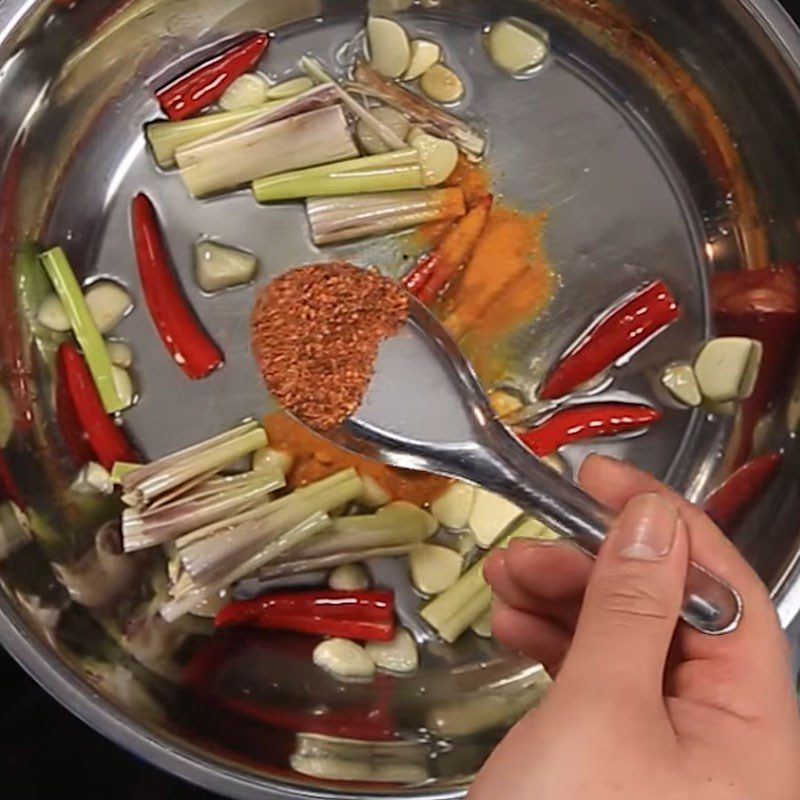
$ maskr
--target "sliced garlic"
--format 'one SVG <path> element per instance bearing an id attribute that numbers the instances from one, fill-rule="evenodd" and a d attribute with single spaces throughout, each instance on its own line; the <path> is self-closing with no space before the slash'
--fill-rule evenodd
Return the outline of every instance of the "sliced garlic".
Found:
<path id="1" fill-rule="evenodd" d="M 415 39 L 410 44 L 410 63 L 408 68 L 403 76 L 403 80 L 410 81 L 416 80 L 441 60 L 442 51 L 439 44 L 426 39 Z"/>
<path id="2" fill-rule="evenodd" d="M 374 16 L 369 18 L 367 25 L 367 35 L 370 61 L 373 66 L 382 76 L 393 79 L 400 78 L 408 69 L 411 59 L 411 50 L 408 36 L 404 28 L 396 21 L 383 17 Z"/>
<path id="3" fill-rule="evenodd" d="M 388 492 L 373 478 L 367 474 L 360 475 L 363 485 L 363 490 L 357 501 L 366 508 L 373 510 L 381 508 L 389 503 L 392 499 Z"/>
<path id="4" fill-rule="evenodd" d="M 367 589 L 369 586 L 369 578 L 365 569 L 361 564 L 356 563 L 352 564 L 344 564 L 333 569 L 329 575 L 328 580 L 328 584 L 331 589 L 339 591 L 358 591 Z"/>
<path id="5" fill-rule="evenodd" d="M 425 595 L 430 596 L 440 594 L 454 584 L 460 576 L 463 565 L 463 558 L 458 552 L 442 546 L 425 544 L 415 548 L 409 556 L 409 564 L 412 582 L 417 589 Z"/>
<path id="6" fill-rule="evenodd" d="M 497 416 L 501 418 L 507 417 L 520 411 L 523 407 L 522 401 L 517 397 L 503 390 L 495 389 L 490 392 L 489 397 L 490 403 Z"/>
<path id="7" fill-rule="evenodd" d="M 459 530 L 467 527 L 474 503 L 476 490 L 474 486 L 461 482 L 455 482 L 431 504 L 431 512 L 440 524 L 448 528 Z"/>
<path id="8" fill-rule="evenodd" d="M 294 459 L 292 455 L 288 452 L 268 447 L 264 447 L 257 450 L 253 453 L 251 467 L 254 471 L 279 469 L 282 474 L 286 475 L 291 471 Z"/>
<path id="9" fill-rule="evenodd" d="M 376 669 L 375 663 L 363 647 L 352 641 L 340 638 L 334 638 L 322 642 L 314 648 L 312 659 L 315 665 L 337 676 L 345 678 L 369 678 L 375 675 Z"/>
<path id="10" fill-rule="evenodd" d="M 746 399 L 752 394 L 758 377 L 763 348 L 760 342 L 742 337 L 722 337 L 707 342 L 702 349 L 695 363 L 694 370 L 700 390 L 705 398 L 713 402 L 720 403 Z"/>
<path id="11" fill-rule="evenodd" d="M 83 467 L 72 485 L 72 490 L 82 494 L 93 494 L 112 495 L 115 490 L 115 485 L 111 475 L 100 463 L 90 462 Z"/>
<path id="12" fill-rule="evenodd" d="M 257 259 L 250 253 L 212 241 L 202 240 L 195 245 L 195 275 L 197 283 L 203 291 L 210 293 L 248 284 L 253 278 L 257 269 Z"/>
<path id="13" fill-rule="evenodd" d="M 661 381 L 672 397 L 682 404 L 689 407 L 698 407 L 702 402 L 702 396 L 695 372 L 691 365 L 685 364 L 673 364 L 664 369 L 661 375 Z"/>
<path id="14" fill-rule="evenodd" d="M 62 303 L 60 299 L 55 293 L 51 293 L 44 298 L 39 307 L 37 313 L 37 321 L 43 326 L 53 331 L 63 333 L 71 330 L 71 323 Z"/>
<path id="15" fill-rule="evenodd" d="M 133 307 L 133 302 L 127 291 L 114 281 L 106 280 L 101 280 L 92 284 L 85 293 L 85 300 L 91 314 L 100 332 L 104 334 L 108 333 L 116 327 Z"/>
<path id="16" fill-rule="evenodd" d="M 451 175 L 456 168 L 459 157 L 458 147 L 451 141 L 428 134 L 416 128 L 409 138 L 409 142 L 419 154 L 423 173 L 423 180 L 426 186 L 438 186 L 444 183 Z"/>
<path id="17" fill-rule="evenodd" d="M 123 410 L 132 406 L 135 401 L 135 394 L 132 380 L 129 372 L 125 369 L 119 366 L 112 364 L 112 376 L 115 388 L 119 397 L 123 403 Z"/>
<path id="18" fill-rule="evenodd" d="M 313 756 L 307 756 L 293 753 L 290 759 L 290 764 L 293 770 L 299 774 L 318 779 L 334 781 L 369 781 L 373 776 L 373 769 L 371 763 L 341 758 Z"/>
<path id="19" fill-rule="evenodd" d="M 450 104 L 461 100 L 465 93 L 464 84 L 454 71 L 442 64 L 436 64 L 423 74 L 420 80 L 420 88 L 431 100 L 443 104 Z"/>
<path id="20" fill-rule="evenodd" d="M 401 112 L 388 106 L 381 106 L 370 110 L 371 114 L 395 133 L 402 141 L 407 139 L 410 129 L 410 122 Z M 356 127 L 357 138 L 361 147 L 366 154 L 371 155 L 386 153 L 390 151 L 389 147 L 375 131 L 374 127 L 364 119 L 360 119 Z"/>
<path id="21" fill-rule="evenodd" d="M 489 611 L 473 623 L 471 626 L 472 631 L 478 636 L 482 638 L 492 638 L 491 617 L 491 611 Z"/>
<path id="22" fill-rule="evenodd" d="M 365 647 L 366 652 L 378 667 L 394 673 L 410 673 L 417 669 L 419 662 L 419 654 L 415 640 L 407 630 L 399 627 L 394 638 L 388 642 L 368 642 Z"/>
<path id="23" fill-rule="evenodd" d="M 131 368 L 133 361 L 133 352 L 131 348 L 127 343 L 120 341 L 110 341 L 106 343 L 109 356 L 113 365 L 126 369 Z"/>
<path id="24" fill-rule="evenodd" d="M 491 26 L 486 38 L 486 46 L 492 60 L 499 68 L 514 75 L 524 74 L 541 65 L 549 54 L 549 38 L 546 32 L 524 20 L 512 17 L 500 21 Z"/>
<path id="25" fill-rule="evenodd" d="M 304 77 L 298 77 L 273 85 L 267 89 L 266 99 L 271 100 L 288 99 L 296 96 L 313 88 L 314 84 L 310 78 Z"/>
<path id="26" fill-rule="evenodd" d="M 225 91 L 219 101 L 220 107 L 225 111 L 233 111 L 260 105 L 266 101 L 271 87 L 265 77 L 258 73 L 247 73 L 236 79 Z"/>
<path id="27" fill-rule="evenodd" d="M 469 520 L 469 525 L 473 532 L 478 546 L 484 549 L 491 547 L 510 525 L 522 515 L 522 511 L 512 503 L 504 498 L 482 489 L 477 489 L 474 505 Z"/>

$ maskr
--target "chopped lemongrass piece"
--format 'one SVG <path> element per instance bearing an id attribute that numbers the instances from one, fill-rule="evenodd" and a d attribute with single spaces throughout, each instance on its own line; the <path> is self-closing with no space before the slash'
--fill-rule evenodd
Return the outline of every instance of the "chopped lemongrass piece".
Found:
<path id="1" fill-rule="evenodd" d="M 359 120 L 356 127 L 356 133 L 358 141 L 363 151 L 370 155 L 375 155 L 388 152 L 392 149 L 375 132 L 371 125 L 364 120 Z M 388 106 L 382 106 L 372 110 L 373 116 L 390 128 L 403 140 L 407 139 L 410 129 L 410 124 L 405 115 L 395 109 Z"/>
<path id="2" fill-rule="evenodd" d="M 140 468 L 140 464 L 125 462 L 116 462 L 113 467 L 111 472 L 112 480 L 117 484 L 121 484 L 124 476 Z"/>
<path id="3" fill-rule="evenodd" d="M 763 345 L 759 341 L 742 337 L 722 337 L 706 342 L 695 362 L 694 369 L 699 387 L 704 397 L 715 403 L 722 403 L 747 399 L 752 393 L 758 378 L 763 350 Z"/>
<path id="4" fill-rule="evenodd" d="M 261 105 L 269 99 L 284 99 L 277 97 L 273 98 L 269 97 L 269 84 L 265 77 L 258 73 L 246 73 L 235 80 L 225 91 L 219 100 L 219 106 L 225 111 L 234 111 Z"/>
<path id="5" fill-rule="evenodd" d="M 314 243 L 318 245 L 334 244 L 370 236 L 376 236 L 413 227 L 430 222 L 454 219 L 464 215 L 466 208 L 462 189 L 448 188 L 392 193 L 384 193 L 308 199 L 306 207 Z"/>
<path id="6" fill-rule="evenodd" d="M 453 70 L 442 64 L 436 64 L 423 74 L 420 80 L 420 88 L 428 97 L 438 103 L 447 104 L 458 102 L 464 96 L 465 90 L 463 82 Z"/>
<path id="7" fill-rule="evenodd" d="M 500 496 L 479 488 L 476 492 L 474 504 L 469 519 L 469 526 L 475 537 L 478 546 L 484 549 L 491 547 L 507 528 L 521 516 L 523 512 L 514 504 Z"/>
<path id="8" fill-rule="evenodd" d="M 282 474 L 286 475 L 291 471 L 294 461 L 292 454 L 288 452 L 268 447 L 257 449 L 253 454 L 251 466 L 254 471 L 269 470 L 278 469 Z"/>
<path id="9" fill-rule="evenodd" d="M 459 153 L 457 146 L 452 141 L 433 136 L 417 128 L 412 134 L 409 141 L 413 148 L 419 153 L 423 174 L 424 185 L 428 187 L 441 185 L 452 175 L 458 163 Z"/>
<path id="10" fill-rule="evenodd" d="M 452 586 L 459 578 L 463 564 L 463 558 L 458 552 L 442 546 L 425 544 L 419 547 L 411 555 L 409 559 L 411 578 L 414 585 L 422 594 L 430 596 L 439 594 Z"/>
<path id="11" fill-rule="evenodd" d="M 345 678 L 371 678 L 375 673 L 377 667 L 364 648 L 355 642 L 340 638 L 333 638 L 322 642 L 314 648 L 312 659 L 314 664 L 334 675 Z"/>
<path id="12" fill-rule="evenodd" d="M 418 667 L 419 655 L 416 642 L 411 634 L 404 628 L 398 628 L 394 638 L 388 642 L 373 641 L 366 643 L 365 648 L 367 653 L 378 667 L 394 673 L 411 673 Z"/>
<path id="13" fill-rule="evenodd" d="M 131 367 L 133 362 L 133 352 L 131 348 L 127 343 L 120 341 L 108 341 L 106 345 L 112 364 L 113 365 L 127 369 Z"/>
<path id="14" fill-rule="evenodd" d="M 333 569 L 328 578 L 328 584 L 331 589 L 342 591 L 351 591 L 364 590 L 369 587 L 369 578 L 362 564 L 358 563 L 340 565 Z"/>
<path id="15" fill-rule="evenodd" d="M 367 24 L 367 37 L 370 61 L 373 66 L 382 76 L 393 79 L 399 78 L 408 70 L 411 60 L 411 50 L 408 36 L 404 28 L 396 21 L 383 17 L 369 17 Z"/>
<path id="16" fill-rule="evenodd" d="M 545 31 L 520 18 L 512 17 L 493 24 L 486 35 L 486 47 L 493 62 L 501 69 L 513 75 L 524 74 L 541 65 L 549 54 L 549 37 Z"/>
<path id="17" fill-rule="evenodd" d="M 347 564 L 357 563 L 375 558 L 387 558 L 405 556 L 414 551 L 418 545 L 411 545 L 372 549 L 355 552 L 346 552 L 314 558 L 296 558 L 294 553 L 289 559 L 281 560 L 259 572 L 259 580 L 267 581 L 314 573 Z"/>
<path id="18" fill-rule="evenodd" d="M 423 188 L 425 184 L 419 153 L 413 147 L 373 156 L 368 156 L 326 165 L 266 177 L 253 182 L 252 187 L 256 200 L 263 203 L 320 196 L 337 196 L 367 193 L 390 192 Z"/>
<path id="19" fill-rule="evenodd" d="M 81 470 L 72 485 L 72 490 L 81 493 L 110 495 L 114 493 L 115 487 L 112 475 L 100 464 L 93 462 L 89 462 Z"/>
<path id="20" fill-rule="evenodd" d="M 267 96 L 269 100 L 288 99 L 294 97 L 308 91 L 314 87 L 313 81 L 306 77 L 298 77 L 270 86 L 267 92 Z"/>
<path id="21" fill-rule="evenodd" d="M 62 303 L 57 294 L 51 293 L 44 298 L 39 307 L 37 313 L 37 321 L 46 328 L 52 331 L 63 333 L 67 332 L 71 330 L 71 322 Z"/>
<path id="22" fill-rule="evenodd" d="M 245 131 L 188 152 L 181 150 L 176 155 L 184 182 L 194 197 L 203 197 L 225 190 L 231 190 L 260 177 L 273 175 L 277 173 L 339 161 L 357 156 L 358 152 L 348 128 L 347 122 L 340 106 L 330 106 Z"/>
<path id="23" fill-rule="evenodd" d="M 200 288 L 205 292 L 213 293 L 250 283 L 254 278 L 257 268 L 257 259 L 250 253 L 215 242 L 206 240 L 198 242 L 195 246 L 195 278 Z"/>
<path id="24" fill-rule="evenodd" d="M 119 396 L 114 380 L 111 361 L 104 341 L 92 316 L 76 277 L 63 250 L 57 247 L 42 254 L 41 261 L 59 297 L 70 320 L 72 329 L 79 343 L 105 409 L 110 413 L 118 412 L 125 407 L 124 400 Z"/>
<path id="25" fill-rule="evenodd" d="M 122 529 L 124 549 L 128 552 L 154 547 L 214 523 L 219 523 L 253 507 L 266 505 L 269 493 L 285 487 L 285 480 L 281 472 L 265 471 L 228 477 L 202 484 L 193 491 L 168 505 L 144 512 L 129 508 L 123 512 Z"/>
<path id="26" fill-rule="evenodd" d="M 402 78 L 407 81 L 417 80 L 419 78 L 432 67 L 440 61 L 442 53 L 440 45 L 432 41 L 423 39 L 416 39 L 411 42 L 410 47 L 410 53 L 411 57 L 409 66 Z"/>
<path id="27" fill-rule="evenodd" d="M 238 111 L 208 114 L 179 122 L 161 121 L 148 124 L 145 129 L 146 137 L 158 166 L 165 169 L 174 166 L 176 150 L 210 136 L 230 129 L 237 125 L 258 118 L 266 112 L 270 112 L 283 105 L 285 101 L 274 101 L 257 108 L 243 109 Z"/>
<path id="28" fill-rule="evenodd" d="M 369 111 L 361 105 L 329 75 L 325 72 L 317 61 L 309 57 L 302 57 L 301 63 L 302 68 L 316 81 L 323 84 L 329 84 L 334 87 L 337 95 L 350 111 L 361 120 L 370 125 L 378 136 L 392 149 L 405 149 L 406 143 L 392 129 L 384 124 Z"/>
<path id="29" fill-rule="evenodd" d="M 148 504 L 168 492 L 189 483 L 193 480 L 219 471 L 266 444 L 267 438 L 265 431 L 255 422 L 249 421 L 211 439 L 140 467 L 122 477 L 123 492 L 132 505 L 143 505 Z"/>
<path id="30" fill-rule="evenodd" d="M 106 334 L 113 330 L 133 308 L 133 302 L 127 291 L 116 282 L 109 280 L 101 280 L 94 283 L 86 290 L 85 297 L 86 303 L 100 332 Z"/>
<path id="31" fill-rule="evenodd" d="M 129 408 L 134 404 L 136 399 L 132 379 L 128 371 L 121 367 L 112 364 L 112 374 L 117 392 L 123 404 L 123 410 Z"/>
<path id="32" fill-rule="evenodd" d="M 664 369 L 660 378 L 661 382 L 673 398 L 683 405 L 690 407 L 697 407 L 701 405 L 703 399 L 693 367 L 688 364 L 672 364 Z"/>
<path id="33" fill-rule="evenodd" d="M 461 530 L 466 528 L 474 505 L 476 490 L 473 485 L 462 482 L 455 482 L 431 504 L 431 512 L 441 525 L 450 529 Z"/>
<path id="34" fill-rule="evenodd" d="M 460 149 L 472 158 L 481 158 L 486 148 L 486 139 L 463 121 L 433 105 L 421 97 L 385 79 L 369 65 L 362 62 L 357 67 L 355 73 L 356 84 L 352 89 L 379 100 L 397 109 L 431 133 L 450 139 L 456 143 Z"/>

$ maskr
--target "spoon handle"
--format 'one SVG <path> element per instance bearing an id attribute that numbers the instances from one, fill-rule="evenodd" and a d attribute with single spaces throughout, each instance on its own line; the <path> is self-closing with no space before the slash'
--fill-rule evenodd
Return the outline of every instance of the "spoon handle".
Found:
<path id="1" fill-rule="evenodd" d="M 491 465 L 481 484 L 505 496 L 525 511 L 543 522 L 556 532 L 571 540 L 581 549 L 592 557 L 596 557 L 613 520 L 613 513 L 597 502 L 571 481 L 534 458 L 509 435 L 501 436 L 485 454 Z M 738 626 L 743 610 L 741 597 L 732 587 L 695 562 L 690 562 L 686 583 L 682 619 L 692 627 L 705 634 L 720 635 L 734 631 Z"/>

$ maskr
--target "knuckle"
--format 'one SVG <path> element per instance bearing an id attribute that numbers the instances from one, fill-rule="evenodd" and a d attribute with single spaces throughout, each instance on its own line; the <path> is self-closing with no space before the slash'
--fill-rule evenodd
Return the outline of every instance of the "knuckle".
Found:
<path id="1" fill-rule="evenodd" d="M 594 599 L 600 611 L 621 621 L 640 624 L 644 620 L 659 622 L 669 621 L 674 614 L 669 604 L 644 577 L 617 574 L 604 576 L 596 581 Z"/>

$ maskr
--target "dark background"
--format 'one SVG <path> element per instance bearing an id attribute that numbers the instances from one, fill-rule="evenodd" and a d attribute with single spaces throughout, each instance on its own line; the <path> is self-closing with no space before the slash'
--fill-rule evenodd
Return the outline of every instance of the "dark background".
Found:
<path id="1" fill-rule="evenodd" d="M 0 650 L 0 782 L 0 799 L 5 800 L 42 800 L 60 795 L 76 796 L 89 800 L 215 800 L 216 796 L 191 787 L 142 763 L 89 729 L 47 695 Z M 785 0 L 784 5 L 800 22 L 800 0 Z"/>

